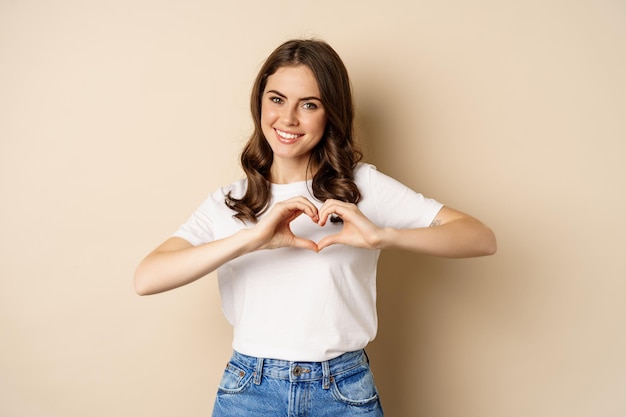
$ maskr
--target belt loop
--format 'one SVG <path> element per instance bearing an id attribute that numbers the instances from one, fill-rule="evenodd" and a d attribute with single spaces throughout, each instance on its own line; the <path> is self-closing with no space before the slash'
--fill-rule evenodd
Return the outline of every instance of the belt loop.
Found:
<path id="1" fill-rule="evenodd" d="M 253 382 L 257 385 L 260 385 L 261 382 L 262 372 L 264 360 L 263 358 L 257 358 L 256 368 L 254 374 L 254 378 Z"/>
<path id="2" fill-rule="evenodd" d="M 322 362 L 323 378 L 323 383 L 322 381 L 323 389 L 325 389 L 326 390 L 330 388 L 330 382 L 332 378 L 330 372 L 330 365 L 328 360 Z"/>

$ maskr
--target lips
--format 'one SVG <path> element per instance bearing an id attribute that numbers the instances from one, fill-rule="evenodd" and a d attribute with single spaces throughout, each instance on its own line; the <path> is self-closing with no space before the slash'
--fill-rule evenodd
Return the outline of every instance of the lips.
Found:
<path id="1" fill-rule="evenodd" d="M 295 142 L 305 134 L 298 134 L 285 132 L 277 129 L 274 129 L 276 133 L 278 139 L 281 143 L 290 144 Z"/>

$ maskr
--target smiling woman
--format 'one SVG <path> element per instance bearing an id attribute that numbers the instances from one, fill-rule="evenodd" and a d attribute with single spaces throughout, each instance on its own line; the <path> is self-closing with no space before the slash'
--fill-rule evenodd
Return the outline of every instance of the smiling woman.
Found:
<path id="1" fill-rule="evenodd" d="M 383 416 L 383 412 L 364 349 L 377 333 L 376 292 L 376 265 L 382 248 L 398 248 L 420 253 L 452 257 L 481 256 L 496 252 L 494 233 L 480 221 L 417 193 L 361 161 L 361 154 L 352 134 L 353 110 L 348 74 L 340 58 L 328 44 L 315 40 L 292 40 L 278 47 L 265 62 L 252 89 L 251 106 L 255 129 L 240 158 L 247 177 L 213 192 L 176 233 L 148 255 L 136 270 L 135 283 L 138 294 L 151 294 L 177 288 L 217 270 L 223 311 L 234 328 L 233 354 L 220 383 L 213 413 L 214 417 L 298 415 L 317 416 Z M 305 294 L 292 302 L 293 294 Z M 340 224 L 331 222 L 334 217 L 342 219 Z"/>
<path id="2" fill-rule="evenodd" d="M 318 167 L 308 165 L 311 153 L 315 146 L 321 141 L 325 131 L 326 123 L 326 113 L 321 100 L 317 82 L 311 70 L 303 65 L 282 67 L 268 78 L 261 106 L 261 119 L 262 131 L 273 153 L 273 162 L 270 172 L 270 178 L 273 183 L 287 183 L 307 180 L 316 171 Z"/>
<path id="3" fill-rule="evenodd" d="M 311 82 L 310 74 L 314 77 L 314 85 L 308 85 L 302 96 L 295 95 L 295 99 L 319 98 L 325 118 L 323 139 L 313 148 L 307 165 L 299 169 L 308 178 L 312 178 L 311 189 L 318 200 L 336 199 L 357 204 L 360 198 L 360 192 L 353 180 L 353 172 L 362 155 L 353 137 L 353 103 L 348 73 L 339 55 L 325 42 L 310 40 L 293 40 L 285 43 L 275 50 L 267 59 L 258 74 L 252 89 L 250 102 L 254 131 L 241 156 L 241 163 L 249 183 L 244 195 L 239 198 L 229 195 L 226 203 L 237 212 L 236 216 L 243 220 L 255 221 L 268 207 L 271 181 L 280 182 L 280 178 L 271 178 L 271 171 L 275 156 L 268 140 L 276 134 L 266 131 L 262 125 L 264 103 L 268 92 L 275 91 L 279 93 L 274 99 L 285 100 L 284 93 L 296 88 L 297 83 Z M 279 88 L 267 87 L 268 81 L 277 82 L 281 71 L 298 67 L 303 71 L 290 71 L 292 77 L 287 84 L 282 82 Z"/>

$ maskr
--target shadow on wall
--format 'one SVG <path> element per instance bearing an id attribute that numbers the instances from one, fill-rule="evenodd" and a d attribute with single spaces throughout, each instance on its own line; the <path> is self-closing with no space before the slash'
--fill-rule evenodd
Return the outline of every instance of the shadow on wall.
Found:
<path id="1" fill-rule="evenodd" d="M 434 365 L 429 359 L 428 341 L 433 339 L 428 335 L 437 317 L 433 317 L 429 288 L 444 279 L 442 260 L 398 251 L 385 251 L 381 256 L 378 271 L 378 300 L 379 330 L 376 340 L 370 344 L 367 350 L 372 362 L 372 367 L 381 396 L 385 413 L 391 415 L 421 415 L 429 409 L 429 376 L 437 370 L 428 370 Z M 414 370 L 419 370 L 417 375 Z"/>
<path id="2" fill-rule="evenodd" d="M 427 415 L 428 411 L 436 409 L 436 404 L 429 404 L 437 394 L 429 391 L 429 377 L 436 373 L 435 365 L 430 359 L 433 348 L 427 346 L 437 310 L 431 306 L 433 286 L 439 286 L 445 278 L 445 260 L 396 250 L 388 250 L 382 252 L 378 267 L 377 280 L 379 327 L 377 338 L 367 349 L 385 413 L 391 416 Z M 376 96 L 363 96 L 356 106 L 355 131 L 364 151 L 364 161 L 375 165 L 382 172 L 393 177 L 404 151 L 393 145 L 402 129 L 389 109 L 394 109 L 394 94 L 401 95 L 399 91 L 390 91 L 384 88 L 371 88 L 366 91 L 375 91 Z M 377 84 L 376 77 L 368 77 L 370 86 Z M 395 178 L 410 186 L 416 184 L 407 184 L 404 178 Z"/>
<path id="3" fill-rule="evenodd" d="M 429 296 L 423 287 L 427 285 L 426 277 L 436 275 L 436 265 L 431 265 L 432 272 L 425 266 L 421 256 L 399 251 L 383 251 L 379 262 L 377 278 L 379 329 L 376 340 L 370 344 L 367 350 L 372 362 L 372 367 L 385 411 L 387 415 L 417 415 L 415 405 L 425 400 L 421 397 L 420 376 L 411 375 L 413 366 L 407 364 L 407 360 L 419 360 L 420 356 L 418 341 L 423 337 L 424 327 L 420 322 L 422 315 L 416 317 L 413 306 L 423 305 L 424 298 Z M 382 172 L 387 173 L 385 161 L 392 160 L 394 151 L 381 143 L 385 125 L 391 125 L 383 120 L 385 113 L 366 105 L 361 105 L 358 113 L 355 127 L 365 153 L 365 162 L 373 163 Z M 368 100 L 367 104 L 381 102 Z"/>

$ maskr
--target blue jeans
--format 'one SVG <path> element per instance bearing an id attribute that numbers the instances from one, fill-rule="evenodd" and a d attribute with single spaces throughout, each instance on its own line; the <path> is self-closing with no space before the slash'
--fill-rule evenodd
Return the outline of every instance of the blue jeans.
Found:
<path id="1" fill-rule="evenodd" d="M 213 417 L 326 417 L 349 416 L 382 417 L 383 413 L 367 356 L 362 349 L 342 355 L 329 361 L 319 362 L 295 362 L 251 357 L 235 352 L 227 366 L 219 386 L 213 412 Z"/>

